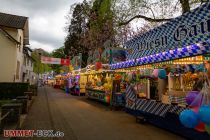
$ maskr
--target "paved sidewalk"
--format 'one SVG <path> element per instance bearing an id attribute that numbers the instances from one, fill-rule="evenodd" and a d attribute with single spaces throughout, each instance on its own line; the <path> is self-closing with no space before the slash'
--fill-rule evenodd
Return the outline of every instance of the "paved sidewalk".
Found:
<path id="1" fill-rule="evenodd" d="M 55 98 L 50 96 L 52 95 L 46 90 L 51 88 L 48 87 L 40 87 L 38 91 L 38 96 L 33 104 L 25 121 L 23 124 L 22 129 L 25 130 L 51 130 L 64 132 L 66 140 L 77 140 L 77 139 L 71 128 L 72 127 L 65 125 L 67 124 L 65 119 L 60 112 L 56 106 L 54 99 Z M 65 139 L 63 138 L 32 138 L 35 139 L 56 139 L 54 140 L 61 139 Z M 31 138 L 24 138 L 27 139 L 33 139 Z"/>
<path id="2" fill-rule="evenodd" d="M 158 128 L 148 124 L 145 125 L 137 124 L 134 117 L 122 111 L 111 111 L 108 107 L 96 102 L 89 100 L 84 97 L 72 96 L 64 93 L 62 90 L 54 89 L 50 87 L 41 87 L 38 92 L 38 96 L 33 104 L 25 121 L 23 125 L 23 129 L 42 130 L 40 129 L 49 130 L 62 131 L 66 135 L 62 138 L 55 138 L 54 139 L 69 140 L 160 140 L 182 140 L 182 138 L 167 131 Z M 33 138 L 34 139 L 52 139 L 54 138 Z"/>

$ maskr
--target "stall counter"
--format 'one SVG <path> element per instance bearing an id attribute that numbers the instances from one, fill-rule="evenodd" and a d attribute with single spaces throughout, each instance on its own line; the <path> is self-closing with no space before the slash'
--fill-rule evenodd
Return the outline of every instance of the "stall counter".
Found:
<path id="1" fill-rule="evenodd" d="M 104 91 L 90 88 L 86 88 L 86 91 L 88 98 L 93 99 L 95 99 L 102 102 L 110 104 L 110 95 L 108 94 Z"/>

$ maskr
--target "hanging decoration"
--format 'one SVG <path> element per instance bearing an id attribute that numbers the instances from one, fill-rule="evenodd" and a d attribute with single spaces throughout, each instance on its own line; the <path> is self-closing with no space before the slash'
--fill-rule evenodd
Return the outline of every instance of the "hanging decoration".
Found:
<path id="1" fill-rule="evenodd" d="M 182 112 L 181 113 L 179 117 L 180 120 L 183 125 L 188 128 L 193 128 L 198 125 L 199 121 L 198 119 L 198 115 L 194 112 L 193 111 L 188 109 L 189 110 L 185 110 Z"/>
<path id="2" fill-rule="evenodd" d="M 159 53 L 152 55 L 143 57 L 136 59 L 129 60 L 122 62 L 109 65 L 111 66 L 111 69 L 116 69 L 129 67 L 133 66 L 142 65 L 148 64 L 161 62 L 165 61 L 169 61 L 175 59 L 186 57 L 190 57 L 198 55 L 208 53 L 206 52 L 210 51 L 210 44 L 209 42 L 205 42 L 201 44 L 195 44 L 185 47 L 172 50 L 167 50 L 169 51 Z M 195 69 L 191 67 L 190 69 L 193 71 Z M 184 65 L 184 62 L 183 63 Z"/>
<path id="3" fill-rule="evenodd" d="M 154 69 L 153 74 L 152 75 L 157 78 L 159 73 L 159 69 Z"/>
<path id="4" fill-rule="evenodd" d="M 165 69 L 160 69 L 158 73 L 158 77 L 161 79 L 165 79 L 167 75 L 165 74 L 167 74 Z"/>
<path id="5" fill-rule="evenodd" d="M 180 118 L 180 122 L 186 127 L 189 128 L 193 128 L 198 131 L 200 132 L 204 132 L 206 131 L 209 135 L 210 133 L 210 128 L 209 130 L 210 122 L 210 92 L 208 84 L 209 82 L 207 75 L 208 74 L 204 74 L 202 78 L 203 78 L 203 82 L 204 82 L 202 90 L 200 92 L 198 91 L 192 91 L 188 93 L 186 97 L 186 101 L 188 104 L 190 108 L 181 112 L 179 118 Z"/>
<path id="6" fill-rule="evenodd" d="M 188 105 L 192 104 L 192 103 L 199 93 L 199 91 L 192 91 L 188 92 L 188 93 L 186 97 L 186 102 Z"/>
<path id="7" fill-rule="evenodd" d="M 95 69 L 98 70 L 102 68 L 102 63 L 100 62 L 96 62 L 95 65 Z"/>

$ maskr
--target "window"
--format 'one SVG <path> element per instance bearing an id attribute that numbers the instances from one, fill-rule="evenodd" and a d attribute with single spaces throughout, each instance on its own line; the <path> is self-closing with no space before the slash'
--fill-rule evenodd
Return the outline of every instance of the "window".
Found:
<path id="1" fill-rule="evenodd" d="M 16 79 L 19 79 L 19 75 L 20 63 L 18 60 L 17 62 L 16 75 Z"/>

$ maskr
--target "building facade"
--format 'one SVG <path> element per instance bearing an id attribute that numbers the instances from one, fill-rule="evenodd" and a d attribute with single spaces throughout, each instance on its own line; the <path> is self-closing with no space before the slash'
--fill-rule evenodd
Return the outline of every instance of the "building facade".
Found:
<path id="1" fill-rule="evenodd" d="M 29 48 L 25 46 L 29 45 L 29 32 L 28 21 L 28 17 L 26 17 L 14 15 L 4 13 L 0 13 L 0 82 L 24 82 L 29 81 L 31 80 L 26 78 L 28 78 L 28 73 L 32 72 L 33 70 L 33 61 L 29 53 L 28 52 Z M 31 59 L 31 65 L 23 65 L 29 62 L 30 64 L 29 59 Z"/>

